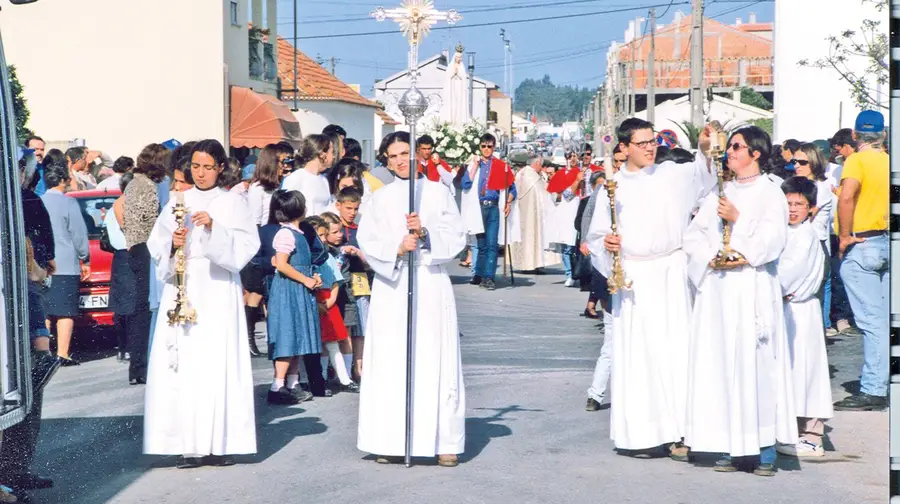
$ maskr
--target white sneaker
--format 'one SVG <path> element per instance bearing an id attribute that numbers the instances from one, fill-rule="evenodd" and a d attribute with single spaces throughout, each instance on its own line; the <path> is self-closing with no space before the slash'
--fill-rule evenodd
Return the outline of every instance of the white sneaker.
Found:
<path id="1" fill-rule="evenodd" d="M 568 277 L 564 283 L 565 287 L 570 287 L 574 286 L 575 282 L 574 281 L 571 277 Z"/>
<path id="2" fill-rule="evenodd" d="M 821 445 L 817 445 L 807 440 L 804 439 L 799 441 L 796 445 L 784 444 L 779 443 L 776 448 L 777 452 L 787 456 L 798 457 L 821 457 L 825 455 L 824 449 Z"/>

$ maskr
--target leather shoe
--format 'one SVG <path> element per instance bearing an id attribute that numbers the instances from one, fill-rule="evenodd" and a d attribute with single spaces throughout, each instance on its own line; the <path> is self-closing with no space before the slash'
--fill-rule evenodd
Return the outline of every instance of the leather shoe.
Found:
<path id="1" fill-rule="evenodd" d="M 474 285 L 481 285 L 482 283 L 482 277 L 477 275 L 472 277 L 472 278 L 469 282 L 469 284 Z"/>
<path id="2" fill-rule="evenodd" d="M 22 473 L 6 477 L 4 482 L 13 487 L 18 489 L 27 490 L 45 489 L 53 487 L 53 479 L 43 478 L 37 475 L 30 473 Z"/>
<path id="3" fill-rule="evenodd" d="M 590 397 L 587 400 L 586 407 L 585 405 L 585 410 L 591 412 L 595 411 L 599 411 L 601 408 L 601 403 Z"/>
<path id="4" fill-rule="evenodd" d="M 864 411 L 881 410 L 887 406 L 886 396 L 875 396 L 863 393 L 858 394 L 853 395 L 835 403 L 834 404 L 834 409 L 840 411 Z"/>

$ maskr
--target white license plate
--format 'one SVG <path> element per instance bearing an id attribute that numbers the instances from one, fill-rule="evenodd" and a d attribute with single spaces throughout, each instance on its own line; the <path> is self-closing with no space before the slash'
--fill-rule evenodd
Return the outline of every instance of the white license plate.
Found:
<path id="1" fill-rule="evenodd" d="M 79 305 L 83 309 L 91 309 L 104 308 L 108 307 L 108 295 L 81 295 Z"/>

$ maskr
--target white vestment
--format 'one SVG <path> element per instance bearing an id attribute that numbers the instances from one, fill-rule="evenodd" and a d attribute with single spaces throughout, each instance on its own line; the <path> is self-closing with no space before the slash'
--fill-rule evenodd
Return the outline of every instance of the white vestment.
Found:
<path id="1" fill-rule="evenodd" d="M 544 224 L 546 213 L 552 206 L 546 190 L 546 183 L 540 175 L 530 166 L 524 166 L 516 175 L 517 200 L 519 209 L 521 240 L 512 246 L 513 267 L 519 270 L 530 271 L 547 266 L 558 264 L 562 261 L 559 255 L 546 250 L 549 244 L 545 240 L 546 234 Z"/>
<path id="2" fill-rule="evenodd" d="M 413 385 L 412 455 L 419 457 L 462 453 L 465 445 L 465 398 L 454 292 L 444 264 L 454 260 L 466 243 L 455 201 L 445 185 L 420 178 L 416 186 L 417 213 L 428 232 L 430 248 L 418 250 L 415 266 Z M 364 378 L 361 387 L 357 447 L 362 451 L 379 455 L 399 456 L 404 454 L 405 432 L 408 262 L 397 255 L 398 248 L 407 231 L 405 215 L 409 212 L 409 181 L 398 179 L 373 195 L 372 206 L 362 217 L 357 238 L 369 264 L 376 273 L 365 331 L 367 338 L 363 359 Z"/>
<path id="3" fill-rule="evenodd" d="M 188 231 L 186 285 L 186 293 L 197 314 L 197 324 L 171 327 L 167 322 L 167 311 L 174 307 L 177 288 L 174 283 L 175 258 L 171 255 L 172 238 L 176 225 L 172 210 L 177 198 L 170 199 L 157 220 L 147 244 L 158 275 L 164 283 L 159 309 L 160 319 L 156 326 L 149 361 L 145 400 L 144 453 L 151 454 L 199 456 L 256 453 L 253 378 L 239 272 L 256 253 L 260 245 L 257 228 L 242 197 L 217 188 L 205 192 L 195 188 L 184 192 L 184 201 L 189 211 L 186 224 Z M 206 211 L 214 223 L 211 229 L 205 226 L 195 227 L 190 221 L 192 214 Z"/>
<path id="4" fill-rule="evenodd" d="M 323 175 L 316 175 L 309 172 L 302 167 L 289 175 L 282 181 L 282 189 L 289 190 L 295 190 L 301 192 L 304 196 L 306 204 L 306 216 L 312 216 L 319 215 L 327 210 L 331 202 L 332 197 L 327 178 Z"/>
<path id="5" fill-rule="evenodd" d="M 760 447 L 772 446 L 777 441 L 794 445 L 798 440 L 788 348 L 783 312 L 781 288 L 777 277 L 776 264 L 785 246 L 788 215 L 786 199 L 779 186 L 765 176 L 744 184 L 728 183 L 724 192 L 740 213 L 732 231 L 731 247 L 744 256 L 750 265 L 727 271 L 712 270 L 708 266 L 722 246 L 722 223 L 717 214 L 718 194 L 710 194 L 704 201 L 684 236 L 684 249 L 689 258 L 688 273 L 696 289 L 692 322 L 685 443 L 697 452 L 729 453 L 733 456 L 759 455 Z"/>
<path id="6" fill-rule="evenodd" d="M 618 184 L 616 198 L 619 233 L 621 237 L 623 266 L 626 278 L 633 283 L 630 290 L 621 289 L 611 299 L 612 330 L 607 332 L 615 349 L 612 359 L 611 395 L 615 397 L 611 409 L 611 436 L 617 448 L 635 450 L 646 449 L 681 440 L 684 434 L 691 310 L 692 302 L 687 270 L 687 259 L 682 249 L 682 237 L 700 200 L 716 183 L 715 173 L 706 167 L 706 158 L 698 154 L 696 162 L 685 164 L 665 163 L 648 167 L 635 172 L 621 170 L 613 178 Z M 605 188 L 598 196 L 587 238 L 594 267 L 609 279 L 614 256 L 605 249 L 604 238 L 611 232 L 610 205 Z"/>
<path id="7" fill-rule="evenodd" d="M 464 232 L 468 235 L 473 237 L 478 234 L 484 233 L 484 223 L 482 218 L 480 198 L 478 192 L 481 160 L 469 166 L 469 173 L 470 179 L 473 183 L 471 188 L 462 192 L 460 211 Z M 499 194 L 498 203 L 499 201 L 500 219 L 497 243 L 501 245 L 521 242 L 521 228 L 518 199 L 512 201 L 510 207 L 510 212 L 507 218 L 504 213 L 504 207 L 508 197 L 508 190 L 501 190 Z M 513 267 L 520 268 L 515 263 Z"/>
<path id="8" fill-rule="evenodd" d="M 800 224 L 788 227 L 786 247 L 778 263 L 778 275 L 784 296 L 791 296 L 784 304 L 784 313 L 790 352 L 794 394 L 795 412 L 798 417 L 827 419 L 833 417 L 832 393 L 824 333 L 823 319 L 820 301 L 817 296 L 823 283 L 826 257 L 813 222 L 806 221 Z"/>

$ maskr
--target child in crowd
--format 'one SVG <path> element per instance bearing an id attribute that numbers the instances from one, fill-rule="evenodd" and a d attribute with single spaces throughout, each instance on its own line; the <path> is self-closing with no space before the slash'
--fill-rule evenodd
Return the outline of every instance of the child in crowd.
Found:
<path id="1" fill-rule="evenodd" d="M 320 215 L 324 225 L 318 228 L 317 232 L 329 251 L 329 259 L 322 271 L 323 287 L 317 293 L 321 313 L 322 339 L 325 345 L 333 367 L 340 382 L 342 391 L 359 392 L 359 386 L 352 381 L 347 372 L 352 368 L 352 350 L 341 309 L 346 303 L 346 291 L 342 269 L 335 256 L 340 253 L 336 247 L 342 242 L 342 227 L 339 217 L 329 212 Z"/>
<path id="2" fill-rule="evenodd" d="M 818 296 L 824 278 L 826 259 L 824 248 L 809 217 L 814 214 L 817 200 L 817 184 L 807 177 L 797 176 L 786 180 L 781 187 L 787 198 L 789 210 L 789 223 L 786 245 L 778 264 L 778 275 L 784 296 L 784 314 L 790 352 L 795 406 L 799 429 L 800 439 L 796 445 L 778 444 L 777 451 L 785 455 L 800 457 L 819 457 L 825 455 L 823 447 L 824 420 L 833 417 L 833 410 L 829 369 L 826 351 L 822 311 Z"/>
<path id="3" fill-rule="evenodd" d="M 358 382 L 362 376 L 362 362 L 364 347 L 364 340 L 365 326 L 371 291 L 370 287 L 371 283 L 370 271 L 356 238 L 357 229 L 356 220 L 362 199 L 362 194 L 356 186 L 350 186 L 342 189 L 338 192 L 335 203 L 343 230 L 343 239 L 341 243 L 341 252 L 348 258 L 350 281 L 348 285 L 348 295 L 355 302 L 355 306 L 358 317 L 358 326 L 350 329 L 351 333 L 353 352 L 353 358 L 355 365 L 355 376 Z"/>
<path id="4" fill-rule="evenodd" d="M 273 279 L 269 297 L 267 326 L 268 330 L 269 358 L 274 361 L 274 379 L 267 398 L 269 404 L 293 404 L 310 399 L 312 395 L 324 396 L 325 384 L 317 375 L 319 364 L 318 356 L 321 352 L 320 327 L 315 291 L 322 286 L 322 278 L 316 273 L 312 250 L 300 225 L 306 213 L 305 199 L 301 193 L 296 191 L 277 191 L 272 197 L 271 214 L 282 227 L 274 236 L 273 244 L 276 274 Z M 299 356 L 303 356 L 306 367 L 310 369 L 312 394 L 299 387 Z"/>

